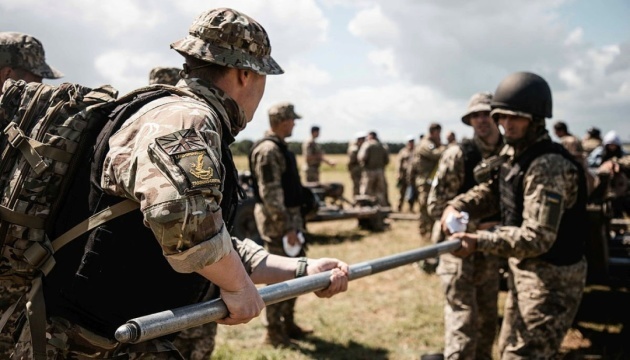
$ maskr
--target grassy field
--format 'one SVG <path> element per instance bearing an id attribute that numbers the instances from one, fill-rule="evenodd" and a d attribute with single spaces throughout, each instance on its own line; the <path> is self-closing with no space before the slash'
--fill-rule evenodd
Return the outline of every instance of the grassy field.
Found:
<path id="1" fill-rule="evenodd" d="M 314 328 L 314 335 L 302 341 L 297 341 L 294 349 L 275 349 L 262 343 L 265 329 L 260 317 L 245 325 L 230 327 L 220 326 L 213 359 L 416 359 L 422 354 L 442 351 L 443 343 L 443 293 L 437 276 L 425 274 L 414 265 L 408 265 L 351 282 L 349 291 L 330 299 L 320 299 L 311 294 L 298 298 L 296 309 L 296 320 L 300 325 Z M 393 220 L 389 229 L 378 234 L 358 229 L 356 220 L 343 220 L 308 224 L 310 244 L 309 257 L 337 257 L 350 264 L 381 257 L 427 245 L 422 243 L 417 232 L 417 221 Z M 575 331 L 567 349 L 567 359 L 597 358 L 616 359 L 628 358 L 628 322 L 615 312 L 614 306 L 627 309 L 628 297 L 627 291 L 623 297 L 603 298 L 589 297 L 586 309 L 580 311 L 583 316 L 592 308 L 599 319 L 590 319 L 579 324 L 580 333 Z M 342 182 L 345 186 L 345 195 L 350 197 L 350 182 L 346 167 L 346 156 L 334 156 L 338 165 L 334 168 L 323 166 L 322 182 Z M 391 205 L 397 205 L 397 195 L 395 187 L 395 167 L 391 163 L 387 171 Z M 239 169 L 246 169 L 246 159 L 238 156 L 235 160 Z M 600 321 L 603 312 L 612 325 Z"/>

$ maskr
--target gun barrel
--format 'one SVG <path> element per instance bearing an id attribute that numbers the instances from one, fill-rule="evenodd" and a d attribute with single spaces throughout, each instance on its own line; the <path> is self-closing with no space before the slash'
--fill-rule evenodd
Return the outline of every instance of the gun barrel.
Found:
<path id="1" fill-rule="evenodd" d="M 203 302 L 132 319 L 118 328 L 115 333 L 115 338 L 122 343 L 138 343 L 221 319 L 228 315 L 227 307 L 221 299 L 216 299 L 209 301 Z M 418 261 L 429 258 L 458 249 L 461 245 L 461 241 L 457 239 L 452 239 L 437 244 L 351 265 L 349 269 L 349 280 L 354 280 Z M 322 290 L 329 286 L 331 270 L 317 274 L 262 287 L 259 292 L 266 305 L 273 304 L 312 292 Z"/>

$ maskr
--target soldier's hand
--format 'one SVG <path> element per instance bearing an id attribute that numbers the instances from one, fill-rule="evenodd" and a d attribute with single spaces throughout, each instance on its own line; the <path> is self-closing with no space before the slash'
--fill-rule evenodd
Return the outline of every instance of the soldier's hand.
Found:
<path id="1" fill-rule="evenodd" d="M 599 168 L 598 169 L 598 174 L 607 174 L 612 175 L 619 172 L 619 164 L 613 161 L 609 160 L 601 164 Z"/>
<path id="2" fill-rule="evenodd" d="M 328 298 L 334 295 L 347 290 L 349 278 L 348 280 L 349 266 L 345 262 L 332 258 L 321 258 L 319 259 L 309 259 L 307 270 L 307 274 L 310 275 L 316 274 L 321 272 L 331 270 L 330 285 L 325 289 L 315 292 L 316 295 L 321 298 Z"/>
<path id="3" fill-rule="evenodd" d="M 467 233 L 456 233 L 452 235 L 452 238 L 456 238 L 461 240 L 461 247 L 458 249 L 452 252 L 452 254 L 458 257 L 463 258 L 467 257 L 476 251 L 476 248 L 478 236 L 477 234 Z"/>
<path id="4" fill-rule="evenodd" d="M 245 323 L 258 316 L 265 306 L 264 302 L 253 282 L 250 280 L 248 284 L 235 291 L 229 291 L 221 288 L 221 298 L 225 303 L 229 313 L 227 317 L 216 321 L 217 323 L 225 325 L 233 325 Z"/>

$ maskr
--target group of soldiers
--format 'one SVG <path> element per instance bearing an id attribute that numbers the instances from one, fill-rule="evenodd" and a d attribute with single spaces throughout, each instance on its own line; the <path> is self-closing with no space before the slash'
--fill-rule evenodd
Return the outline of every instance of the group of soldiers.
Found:
<path id="1" fill-rule="evenodd" d="M 69 246 L 56 253 L 57 264 L 43 282 L 47 319 L 44 329 L 30 329 L 30 324 L 13 318 L 7 310 L 13 284 L 2 281 L 3 320 L 14 333 L 2 338 L 4 357 L 19 359 L 99 358 L 208 359 L 214 346 L 215 324 L 136 344 L 121 344 L 112 338 L 115 328 L 130 318 L 221 296 L 229 314 L 217 323 L 231 325 L 245 323 L 259 315 L 265 305 L 253 283 L 268 284 L 331 270 L 329 287 L 315 293 L 322 298 L 347 290 L 348 265 L 335 258 L 306 258 L 301 210 L 303 192 L 297 160 L 285 143 L 300 116 L 290 102 L 277 103 L 268 110 L 270 128 L 253 147 L 248 159 L 254 180 L 256 225 L 265 243 L 264 249 L 252 241 L 233 238 L 229 234 L 239 196 L 237 172 L 228 146 L 251 120 L 265 90 L 265 76 L 284 73 L 272 57 L 269 38 L 263 27 L 250 17 L 231 8 L 205 10 L 192 24 L 186 37 L 170 45 L 186 60 L 182 69 L 164 68 L 152 70 L 150 83 L 165 91 L 130 114 L 95 152 L 93 163 L 80 167 L 73 182 L 74 196 L 63 203 L 60 210 L 70 218 L 49 233 L 53 239 L 83 219 L 75 210 L 83 199 L 90 214 L 103 211 L 125 197 L 140 208 L 81 234 L 82 246 Z M 416 148 L 406 148 L 408 174 L 399 179 L 401 188 L 415 187 L 420 205 L 420 234 L 425 237 L 434 232 L 461 240 L 461 249 L 441 256 L 438 271 L 445 293 L 445 359 L 490 359 L 496 328 L 499 259 L 507 259 L 509 289 L 498 339 L 501 359 L 554 358 L 576 313 L 585 283 L 584 241 L 588 187 L 584 163 L 549 137 L 545 119 L 552 117 L 552 91 L 544 78 L 530 72 L 517 72 L 504 78 L 493 93 L 474 93 L 461 120 L 475 131 L 473 138 L 448 147 L 440 143 L 441 126 L 433 123 Z M 374 131 L 358 135 L 349 150 L 355 194 L 374 196 L 380 205 L 389 206 L 384 169 L 389 162 L 387 149 Z M 41 82 L 43 78 L 58 78 L 61 74 L 46 64 L 42 44 L 29 35 L 3 32 L 0 36 L 0 78 Z M 294 323 L 294 299 L 267 307 L 267 342 L 275 346 L 291 346 L 291 340 L 311 333 Z M 630 161 L 613 147 L 620 146 L 618 136 L 604 137 L 598 171 L 620 172 Z M 316 143 L 320 128 L 313 128 L 304 148 L 306 181 L 319 181 L 319 167 L 326 157 Z M 465 224 L 465 231 L 455 230 L 453 223 Z"/>

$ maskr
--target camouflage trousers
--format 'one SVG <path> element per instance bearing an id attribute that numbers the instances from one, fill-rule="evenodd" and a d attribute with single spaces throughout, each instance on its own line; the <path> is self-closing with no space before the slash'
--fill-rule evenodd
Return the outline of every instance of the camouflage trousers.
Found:
<path id="1" fill-rule="evenodd" d="M 361 179 L 360 194 L 363 195 L 374 196 L 377 200 L 377 204 L 383 206 L 389 206 L 389 201 L 387 193 L 387 184 L 384 173 L 384 170 L 380 169 L 375 170 L 364 170 Z"/>
<path id="2" fill-rule="evenodd" d="M 445 333 L 444 359 L 473 359 L 491 360 L 493 343 L 496 336 L 498 315 L 497 308 L 497 302 L 499 287 L 499 259 L 495 256 L 478 252 L 466 258 L 462 259 L 449 254 L 441 254 L 437 272 L 440 277 L 445 294 L 444 319 Z"/>
<path id="3" fill-rule="evenodd" d="M 362 171 L 360 167 L 358 167 L 350 170 L 350 174 L 353 186 L 353 196 L 360 195 L 360 187 L 361 183 Z"/>
<path id="4" fill-rule="evenodd" d="M 267 329 L 270 334 L 273 333 L 280 335 L 285 334 L 286 336 L 287 326 L 294 324 L 294 311 L 296 302 L 295 298 L 278 303 L 269 305 L 266 307 Z M 288 256 L 283 250 L 281 239 L 273 239 L 273 242 L 265 242 L 266 250 L 271 254 L 283 256 Z M 306 256 L 304 246 L 297 257 Z"/>
<path id="5" fill-rule="evenodd" d="M 178 334 L 177 338 L 173 342 L 176 348 L 178 349 L 185 359 L 194 360 L 206 360 L 210 358 L 215 347 L 215 340 L 217 332 L 217 323 L 212 322 L 200 326 L 184 330 Z M 201 301 L 208 301 L 219 296 L 218 288 L 211 283 L 205 295 Z"/>
<path id="6" fill-rule="evenodd" d="M 316 166 L 308 166 L 304 168 L 304 174 L 305 182 L 319 182 L 320 180 L 320 166 L 318 165 Z"/>
<path id="7" fill-rule="evenodd" d="M 25 297 L 31 285 L 18 285 L 10 280 L 0 280 L 0 318 L 2 318 L 12 305 L 17 304 L 14 308 L 13 312 L 9 317 L 4 327 L 0 333 L 0 359 L 8 359 L 14 350 L 16 342 L 14 338 L 14 334 L 17 329 L 18 320 L 21 312 L 25 309 L 26 302 Z"/>
<path id="8" fill-rule="evenodd" d="M 528 259 L 520 260 L 512 258 L 508 260 L 510 270 L 508 279 L 509 291 L 505 302 L 503 323 L 499 337 L 499 349 L 502 359 L 506 360 L 515 359 L 552 359 L 557 356 L 563 339 L 571 325 L 576 314 L 581 300 L 584 287 L 587 267 L 584 259 L 572 265 L 564 266 L 556 266 L 538 259 Z"/>
<path id="9" fill-rule="evenodd" d="M 137 344 L 121 344 L 113 340 L 102 337 L 64 319 L 54 317 L 49 320 L 46 330 L 47 341 L 46 350 L 46 360 L 63 360 L 68 359 L 77 360 L 100 359 L 133 360 L 137 359 L 150 360 L 185 360 L 172 343 L 163 339 L 156 339 Z M 12 360 L 27 360 L 33 358 L 30 337 L 30 328 L 27 322 L 22 331 Z"/>
<path id="10" fill-rule="evenodd" d="M 429 216 L 427 205 L 428 201 L 428 197 L 431 186 L 432 185 L 424 183 L 418 186 L 418 193 L 419 215 L 419 232 L 422 237 L 430 236 L 433 226 L 434 220 Z"/>

